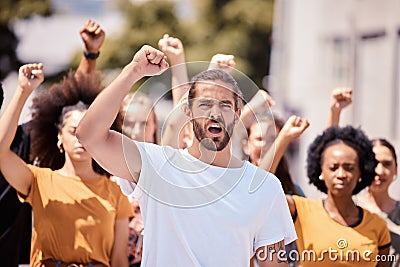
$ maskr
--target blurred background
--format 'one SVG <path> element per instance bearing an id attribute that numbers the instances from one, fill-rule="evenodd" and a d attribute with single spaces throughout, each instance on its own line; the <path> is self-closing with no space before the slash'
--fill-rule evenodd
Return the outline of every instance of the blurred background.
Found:
<path id="1" fill-rule="evenodd" d="M 292 113 L 308 118 L 312 125 L 301 137 L 290 152 L 292 176 L 310 198 L 320 196 L 313 187 L 308 185 L 305 172 L 305 158 L 308 145 L 325 126 L 328 113 L 331 90 L 336 87 L 353 87 L 353 104 L 343 112 L 341 125 L 350 124 L 362 127 L 370 137 L 386 137 L 400 150 L 400 0 L 189 0 L 162 0 L 156 1 L 130 0 L 0 0 L 0 80 L 5 90 L 4 109 L 10 99 L 17 84 L 17 71 L 20 65 L 31 62 L 44 62 L 47 86 L 61 79 L 68 70 L 77 66 L 84 47 L 78 32 L 88 17 L 95 20 L 106 30 L 106 38 L 98 62 L 98 68 L 106 74 L 106 81 L 110 81 L 124 65 L 130 62 L 135 52 L 145 43 L 156 47 L 159 39 L 166 33 L 181 39 L 184 45 L 187 61 L 207 61 L 216 53 L 233 54 L 237 63 L 236 68 L 250 77 L 258 87 L 267 89 L 276 101 L 274 111 L 285 119 Z M 400 184 L 399 179 L 393 183 L 391 190 L 395 197 L 400 198 Z M 29 119 L 29 111 L 26 107 L 22 121 Z"/>

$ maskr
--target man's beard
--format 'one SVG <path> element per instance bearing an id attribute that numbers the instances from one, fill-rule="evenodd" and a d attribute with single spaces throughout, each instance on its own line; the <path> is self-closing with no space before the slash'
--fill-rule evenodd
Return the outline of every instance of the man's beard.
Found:
<path id="1" fill-rule="evenodd" d="M 232 135 L 235 124 L 235 122 L 233 122 L 225 127 L 225 133 L 221 141 L 219 137 L 210 138 L 206 137 L 207 130 L 202 127 L 200 123 L 199 123 L 195 120 L 193 120 L 193 128 L 194 134 L 196 138 L 207 150 L 216 151 L 220 151 L 224 149 L 228 144 Z"/>

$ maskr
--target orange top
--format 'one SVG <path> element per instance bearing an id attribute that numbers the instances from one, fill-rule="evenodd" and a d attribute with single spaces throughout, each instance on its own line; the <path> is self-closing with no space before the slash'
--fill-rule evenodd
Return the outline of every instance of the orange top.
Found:
<path id="1" fill-rule="evenodd" d="M 63 176 L 59 172 L 46 168 L 41 168 L 29 165 L 34 176 L 28 196 L 24 197 L 20 195 L 20 200 L 28 202 L 32 206 L 34 218 L 34 226 L 32 238 L 31 261 L 31 266 L 40 266 L 40 260 L 54 259 L 66 262 L 75 262 L 80 263 L 99 262 L 109 266 L 114 237 L 114 226 L 117 219 L 132 218 L 134 214 L 127 197 L 123 195 L 118 185 L 104 176 L 91 180 L 83 180 L 78 177 L 71 177 Z"/>
<path id="2" fill-rule="evenodd" d="M 341 225 L 332 219 L 325 210 L 321 200 L 314 200 L 297 196 L 293 196 L 296 205 L 297 215 L 295 222 L 295 228 L 298 236 L 297 245 L 299 258 L 303 267 L 318 266 L 328 266 L 332 267 L 339 266 L 376 266 L 378 259 L 378 250 L 390 246 L 390 235 L 385 222 L 378 216 L 360 208 L 362 211 L 362 217 L 359 222 L 354 227 Z"/>

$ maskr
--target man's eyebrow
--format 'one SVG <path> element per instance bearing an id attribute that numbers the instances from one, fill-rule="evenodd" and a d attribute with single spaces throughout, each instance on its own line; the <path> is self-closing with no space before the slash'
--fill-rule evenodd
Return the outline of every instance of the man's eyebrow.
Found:
<path id="1" fill-rule="evenodd" d="M 220 101 L 221 103 L 228 104 L 232 104 L 235 102 L 231 100 L 226 99 L 228 100 L 224 100 Z"/>
<path id="2" fill-rule="evenodd" d="M 208 98 L 197 98 L 198 101 L 205 103 L 210 103 L 215 101 L 215 100 Z"/>
<path id="3" fill-rule="evenodd" d="M 227 99 L 223 100 L 212 99 L 208 98 L 197 98 L 197 99 L 200 103 L 204 103 L 208 104 L 213 103 L 218 103 L 233 105 L 235 101 Z"/>

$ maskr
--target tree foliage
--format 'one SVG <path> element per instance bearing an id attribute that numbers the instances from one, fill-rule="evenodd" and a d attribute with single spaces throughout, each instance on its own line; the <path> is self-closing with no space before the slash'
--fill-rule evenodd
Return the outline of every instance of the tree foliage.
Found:
<path id="1" fill-rule="evenodd" d="M 16 54 L 16 50 L 18 43 L 18 39 L 12 28 L 12 23 L 17 19 L 25 19 L 35 14 L 42 15 L 50 15 L 51 9 L 50 0 L 2 0 L 0 3 L 0 80 L 5 78 L 9 72 L 16 70 L 22 64 L 19 60 Z"/>
<path id="2" fill-rule="evenodd" d="M 193 40 L 192 45 L 187 48 L 188 60 L 201 60 L 210 59 L 213 54 L 217 53 L 234 54 L 237 62 L 237 68 L 251 77 L 260 86 L 262 78 L 269 72 L 270 39 L 272 30 L 272 21 L 273 1 L 265 0 L 227 0 L 223 1 L 215 0 L 200 0 L 196 2 L 199 13 L 198 19 L 193 26 L 194 31 L 188 31 L 191 35 L 188 39 Z"/>
<path id="3" fill-rule="evenodd" d="M 260 86 L 263 77 L 268 74 L 269 68 L 270 39 L 272 26 L 273 0 L 193 0 L 194 12 L 192 18 L 184 20 L 180 19 L 176 16 L 175 1 L 141 1 L 134 3 L 128 0 L 120 0 L 120 6 L 126 20 L 125 27 L 121 36 L 114 40 L 107 40 L 102 51 L 102 57 L 99 61 L 99 67 L 103 69 L 107 68 L 118 68 L 128 63 L 136 51 L 144 44 L 149 44 L 156 47 L 159 39 L 166 33 L 181 39 L 184 45 L 187 61 L 206 61 L 211 59 L 212 55 L 217 53 L 234 54 L 237 62 L 237 68 L 247 74 Z"/>
<path id="4" fill-rule="evenodd" d="M 182 32 L 178 20 L 174 14 L 173 10 L 174 6 L 172 1 L 151 1 L 140 4 L 133 4 L 127 0 L 120 1 L 121 10 L 125 17 L 125 27 L 120 37 L 114 40 L 106 40 L 102 53 L 102 58 L 99 62 L 99 68 L 118 68 L 130 62 L 135 52 L 141 48 L 144 44 L 149 44 L 153 46 L 157 45 L 159 39 L 167 32 Z"/>

